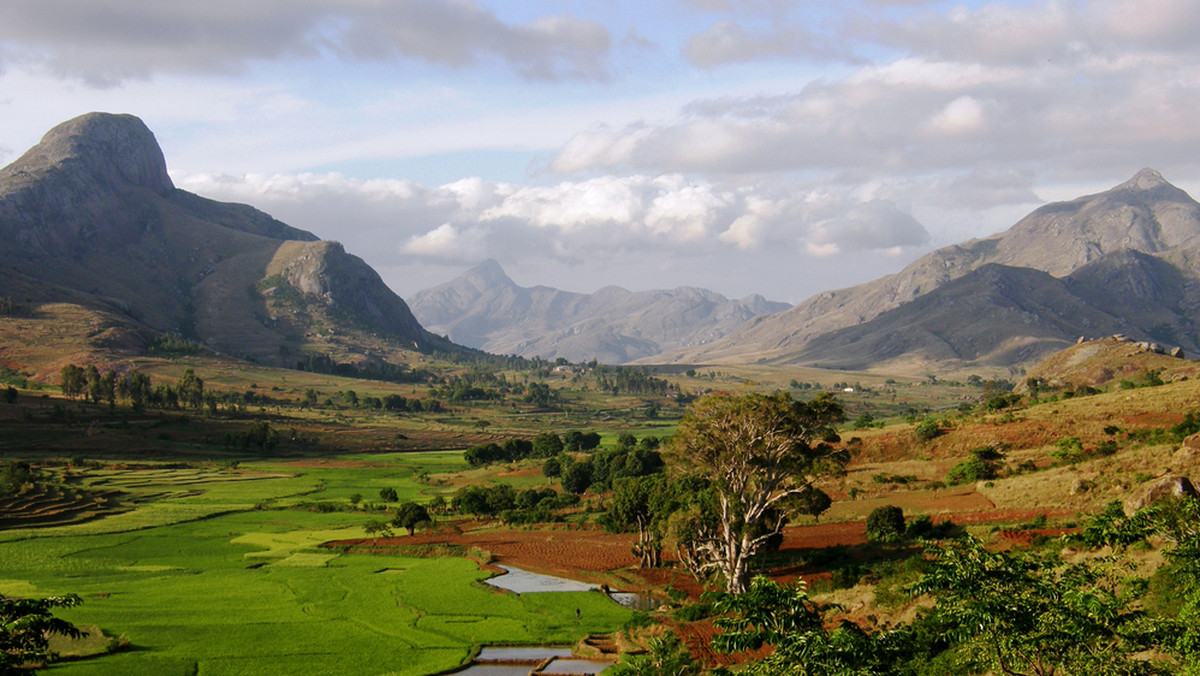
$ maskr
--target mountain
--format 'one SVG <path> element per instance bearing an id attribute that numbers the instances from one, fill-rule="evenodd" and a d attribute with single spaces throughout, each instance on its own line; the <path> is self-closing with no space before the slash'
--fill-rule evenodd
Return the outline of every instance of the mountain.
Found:
<path id="1" fill-rule="evenodd" d="M 422 329 L 402 299 L 388 289 L 370 266 L 335 242 L 322 242 L 313 234 L 289 226 L 249 206 L 212 201 L 174 187 L 154 135 L 138 117 L 91 112 L 55 127 L 35 146 L 0 173 L 0 280 L 8 290 L 20 289 L 19 300 L 36 303 L 66 302 L 109 316 L 131 334 L 125 342 L 132 349 L 161 333 L 177 334 L 220 352 L 273 364 L 294 365 L 299 355 L 317 352 L 340 358 L 362 353 L 447 348 L 448 343 Z"/>
<path id="2" fill-rule="evenodd" d="M 918 304 L 918 300 L 989 264 L 1040 271 L 1066 285 L 1055 290 L 1110 316 L 1132 335 L 1146 335 L 1194 349 L 1197 337 L 1189 317 L 1197 302 L 1196 283 L 1200 269 L 1200 205 L 1152 169 L 1143 169 L 1128 181 L 1102 193 L 1040 207 L 1003 233 L 934 251 L 894 274 L 863 285 L 820 294 L 781 314 L 756 318 L 712 344 L 665 354 L 661 361 L 685 363 L 765 361 L 779 363 L 851 363 L 867 368 L 899 359 L 894 347 L 881 356 L 832 359 L 835 338 L 846 338 L 855 326 L 860 343 L 868 335 L 891 330 L 893 343 L 910 345 L 910 363 L 925 363 L 933 354 L 954 355 L 952 364 L 980 361 L 995 366 L 1025 364 L 1061 347 L 1071 335 L 1097 335 L 1089 325 L 1056 322 L 1058 338 L 1010 324 L 998 342 L 1033 344 L 1050 339 L 1039 348 L 999 352 L 955 344 L 949 353 L 942 353 L 922 340 L 944 331 L 947 327 L 922 321 L 933 304 L 956 292 L 962 312 L 956 321 L 980 324 L 1009 305 L 1037 299 L 1026 293 L 1024 300 L 1002 294 L 976 296 L 977 307 L 964 303 L 962 294 L 967 287 L 978 290 L 981 279 Z M 1057 304 L 1067 298 L 1056 295 L 1054 314 L 1068 309 Z M 994 273 L 983 277 L 998 282 L 1009 277 Z M 881 317 L 893 311 L 901 314 Z"/>
<path id="3" fill-rule="evenodd" d="M 787 309 L 787 304 L 768 301 L 757 295 L 734 301 L 708 290 L 686 287 L 669 290 L 634 292 L 610 285 L 591 294 L 574 293 L 543 286 L 521 287 L 512 281 L 496 261 L 488 260 L 448 283 L 416 293 L 412 298 L 412 308 L 419 320 L 433 331 L 446 334 L 454 342 L 495 353 L 552 358 L 562 357 L 577 362 L 593 359 L 616 364 L 657 355 L 665 350 L 710 343 L 753 317 Z"/>

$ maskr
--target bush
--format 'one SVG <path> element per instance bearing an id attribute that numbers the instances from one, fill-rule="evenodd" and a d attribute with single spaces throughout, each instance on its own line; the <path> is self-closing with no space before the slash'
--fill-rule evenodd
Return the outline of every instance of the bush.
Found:
<path id="1" fill-rule="evenodd" d="M 928 419 L 923 421 L 915 426 L 914 431 L 915 437 L 920 441 L 928 441 L 934 439 L 943 432 L 937 420 Z"/>
<path id="2" fill-rule="evenodd" d="M 866 532 L 869 540 L 880 542 L 893 542 L 902 539 L 905 533 L 905 523 L 902 508 L 892 505 L 888 505 L 877 508 L 870 513 L 866 522 Z"/>

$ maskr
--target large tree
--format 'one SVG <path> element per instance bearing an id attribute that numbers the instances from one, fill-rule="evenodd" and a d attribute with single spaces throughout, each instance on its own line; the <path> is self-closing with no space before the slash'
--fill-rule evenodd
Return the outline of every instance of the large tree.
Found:
<path id="1" fill-rule="evenodd" d="M 716 493 L 715 518 L 698 520 L 687 550 L 694 559 L 689 567 L 702 574 L 719 572 L 729 593 L 739 593 L 746 588 L 749 561 L 770 540 L 779 534 L 792 508 L 790 500 L 810 490 L 816 477 L 840 471 L 848 456 L 824 442 L 836 440 L 835 424 L 845 419 L 841 404 L 826 394 L 807 402 L 793 400 L 787 392 L 771 395 L 752 393 L 739 395 L 719 394 L 699 398 L 685 415 L 672 442 L 676 465 L 709 479 Z"/>

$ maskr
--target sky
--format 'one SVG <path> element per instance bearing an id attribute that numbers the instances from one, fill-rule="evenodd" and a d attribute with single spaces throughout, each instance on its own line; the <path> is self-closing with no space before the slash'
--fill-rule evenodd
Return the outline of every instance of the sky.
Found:
<path id="1" fill-rule="evenodd" d="M 483 260 L 496 259 L 517 283 L 589 292 L 608 284 L 638 290 L 698 285 L 737 298 L 753 293 L 790 303 L 897 271 L 931 249 L 1004 230 L 1042 203 L 1103 191 L 1149 166 L 1195 196 L 1200 194 L 1200 8 L 1196 0 L 996 1 L 854 0 L 225 0 L 5 0 L 0 5 L 0 165 L 12 162 L 57 123 L 90 111 L 137 114 L 155 132 L 176 186 L 215 199 L 248 203 L 365 258 L 402 297 L 449 280 Z"/>

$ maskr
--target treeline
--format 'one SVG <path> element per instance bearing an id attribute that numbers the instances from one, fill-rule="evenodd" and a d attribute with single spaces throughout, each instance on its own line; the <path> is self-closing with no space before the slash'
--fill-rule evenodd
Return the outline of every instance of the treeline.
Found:
<path id="1" fill-rule="evenodd" d="M 572 430 L 561 437 L 556 433 L 548 432 L 537 435 L 533 440 L 517 439 L 509 439 L 500 444 L 490 443 L 476 445 L 464 451 L 464 458 L 471 466 L 478 466 L 501 462 L 509 462 L 532 458 L 536 459 L 551 458 L 563 452 L 577 452 L 593 450 L 599 446 L 601 438 L 597 432 L 583 432 Z"/>
<path id="2" fill-rule="evenodd" d="M 598 386 L 603 390 L 608 391 L 615 395 L 620 393 L 633 394 L 651 394 L 664 396 L 677 389 L 676 387 L 664 379 L 653 377 L 646 368 L 598 366 L 595 370 Z"/>
<path id="3" fill-rule="evenodd" d="M 0 296 L 0 316 L 28 316 L 31 312 L 31 307 L 29 304 L 16 301 L 9 297 L 5 296 Z"/>
<path id="4" fill-rule="evenodd" d="M 327 354 L 310 354 L 296 362 L 296 370 L 361 379 L 398 383 L 426 383 L 437 377 L 433 372 L 423 369 L 413 369 L 405 364 L 398 365 L 385 362 L 368 362 L 360 365 L 338 362 Z"/>
<path id="5" fill-rule="evenodd" d="M 95 365 L 89 364 L 83 367 L 71 364 L 60 368 L 60 385 L 63 394 L 69 398 L 82 398 L 93 403 L 114 406 L 118 400 L 126 402 L 139 411 L 148 406 L 167 408 L 177 408 L 188 407 L 198 409 L 207 406 L 215 412 L 217 404 L 215 395 L 205 392 L 203 380 L 196 375 L 193 369 L 188 368 L 175 384 L 152 384 L 150 377 L 135 368 L 122 375 L 109 370 L 102 374 Z"/>
<path id="6" fill-rule="evenodd" d="M 460 488 L 451 500 L 451 509 L 462 514 L 499 517 L 507 523 L 541 523 L 561 520 L 555 511 L 579 504 L 579 497 L 572 493 L 559 493 L 550 488 L 517 491 L 507 483 L 487 486 L 470 485 Z"/>

